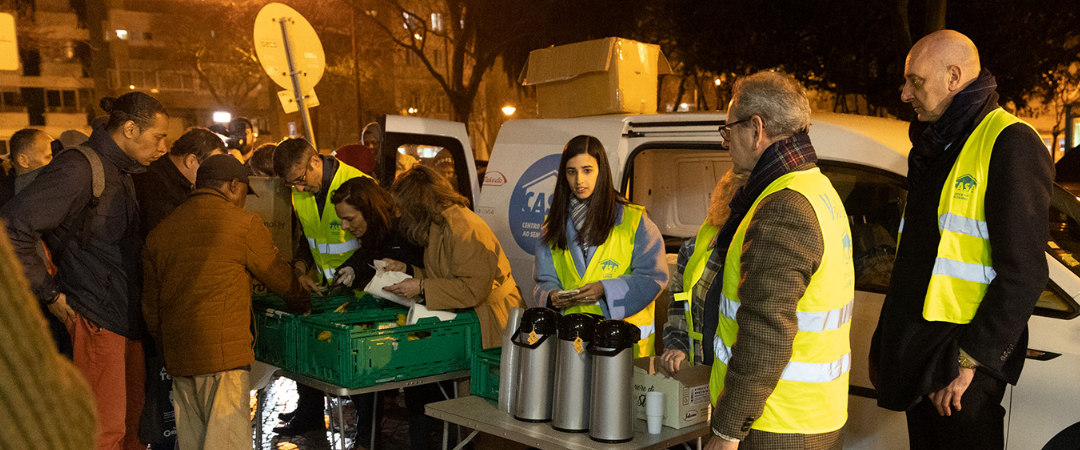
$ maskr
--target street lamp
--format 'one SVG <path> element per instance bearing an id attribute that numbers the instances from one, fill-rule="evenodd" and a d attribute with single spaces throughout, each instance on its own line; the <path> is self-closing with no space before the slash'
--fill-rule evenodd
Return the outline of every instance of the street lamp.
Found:
<path id="1" fill-rule="evenodd" d="M 501 108 L 501 109 L 505 116 L 512 116 L 516 111 L 515 107 L 511 105 L 507 105 Z"/>
<path id="2" fill-rule="evenodd" d="M 212 118 L 215 123 L 227 123 L 231 121 L 231 113 L 223 111 L 217 111 L 213 113 Z"/>

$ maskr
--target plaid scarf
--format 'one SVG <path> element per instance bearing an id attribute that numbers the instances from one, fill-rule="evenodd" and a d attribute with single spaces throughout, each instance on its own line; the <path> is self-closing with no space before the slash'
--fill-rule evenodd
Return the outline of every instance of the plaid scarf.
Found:
<path id="1" fill-rule="evenodd" d="M 745 185 L 738 190 L 730 203 L 731 213 L 714 241 L 714 256 L 716 252 L 725 254 L 739 225 L 755 201 L 773 181 L 786 174 L 798 170 L 805 170 L 807 165 L 817 163 L 816 153 L 806 133 L 797 133 L 791 137 L 774 143 L 763 152 Z"/>
<path id="2" fill-rule="evenodd" d="M 734 237 L 739 225 L 748 213 L 752 205 L 770 184 L 778 178 L 788 173 L 815 167 L 817 159 L 815 151 L 807 134 L 800 132 L 788 138 L 774 143 L 762 153 L 746 184 L 736 192 L 730 204 L 731 214 L 718 233 L 711 246 L 714 250 L 706 267 L 715 271 L 716 280 L 723 280 L 723 266 L 729 246 Z M 713 348 L 713 336 L 717 327 L 719 315 L 719 297 L 723 282 L 715 282 L 706 288 L 702 330 L 703 335 L 702 352 L 706 364 L 712 364 Z"/>

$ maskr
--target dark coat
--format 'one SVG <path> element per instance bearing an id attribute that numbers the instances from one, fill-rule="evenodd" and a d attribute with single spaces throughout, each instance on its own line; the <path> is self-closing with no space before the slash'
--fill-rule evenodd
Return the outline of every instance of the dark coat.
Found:
<path id="1" fill-rule="evenodd" d="M 133 175 L 133 179 L 140 208 L 140 217 L 142 221 L 142 228 L 144 237 L 172 212 L 177 207 L 185 201 L 194 189 L 193 185 L 166 155 L 151 163 L 145 173 Z"/>
<path id="2" fill-rule="evenodd" d="M 373 278 L 376 272 L 372 265 L 373 261 L 388 258 L 405 263 L 408 268 L 409 275 L 413 275 L 413 267 L 424 268 L 424 247 L 413 243 L 408 240 L 400 226 L 400 219 L 396 219 L 393 224 L 390 233 L 376 242 L 363 241 L 360 246 L 341 267 L 353 267 L 355 277 L 353 287 L 362 288 Z"/>
<path id="3" fill-rule="evenodd" d="M 914 147 L 909 156 L 908 192 L 904 228 L 889 288 L 871 344 L 870 357 L 871 376 L 879 395 L 879 406 L 895 410 L 908 410 L 924 395 L 942 389 L 959 375 L 958 352 L 962 348 L 995 378 L 1015 384 L 1023 367 L 1027 342 L 1027 322 L 1049 277 L 1044 251 L 1048 236 L 1048 209 L 1054 169 L 1050 155 L 1035 131 L 1021 122 L 1008 127 L 997 137 L 990 161 L 985 202 L 986 219 L 996 278 L 992 281 L 972 321 L 968 325 L 926 321 L 921 314 L 940 239 L 937 210 L 942 191 L 958 155 L 971 133 L 987 114 L 998 107 L 995 80 L 985 69 L 978 79 L 957 95 L 939 121 L 931 123 L 912 122 L 909 133 Z"/>
<path id="4" fill-rule="evenodd" d="M 292 310 L 306 309 L 302 304 L 309 298 L 294 275 L 289 263 L 282 259 L 261 217 L 253 212 L 243 210 L 230 202 L 219 192 L 211 189 L 199 189 L 148 235 L 144 252 L 145 280 L 143 311 L 149 333 L 162 345 L 167 372 L 174 376 L 196 376 L 234 369 L 250 364 L 254 359 L 250 321 L 252 275 L 270 289 L 285 298 Z"/>
<path id="5" fill-rule="evenodd" d="M 86 246 L 79 237 L 82 215 L 92 196 L 92 174 L 89 162 L 80 152 L 71 150 L 60 153 L 29 186 L 0 210 L 0 217 L 7 221 L 7 230 L 33 292 L 39 300 L 46 301 L 63 292 L 72 308 L 95 324 L 129 338 L 139 338 L 142 323 L 139 309 L 141 285 L 141 243 L 137 202 L 130 174 L 146 170 L 137 161 L 124 153 L 103 128 L 95 128 L 86 145 L 98 153 L 103 167 L 105 186 L 93 216 Z M 36 251 L 42 238 L 51 250 L 60 275 L 54 280 Z"/>

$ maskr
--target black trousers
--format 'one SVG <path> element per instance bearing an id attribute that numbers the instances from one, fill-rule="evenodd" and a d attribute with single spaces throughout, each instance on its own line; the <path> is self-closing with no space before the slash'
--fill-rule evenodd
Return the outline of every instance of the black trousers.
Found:
<path id="1" fill-rule="evenodd" d="M 955 449 L 974 449 L 987 450 L 1004 448 L 1004 420 L 1005 410 L 1001 405 L 1007 383 L 988 375 L 983 371 L 977 369 L 973 380 L 961 398 L 961 410 L 952 409 L 951 416 L 941 416 L 929 398 L 925 397 L 911 410 L 906 413 L 910 446 L 912 450 Z"/>

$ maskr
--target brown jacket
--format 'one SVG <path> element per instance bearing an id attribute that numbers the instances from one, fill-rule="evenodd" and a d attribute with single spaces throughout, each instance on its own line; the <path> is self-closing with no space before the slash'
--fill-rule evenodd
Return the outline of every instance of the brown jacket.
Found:
<path id="1" fill-rule="evenodd" d="M 842 448 L 841 430 L 817 434 L 782 434 L 765 432 L 749 428 L 763 413 L 766 400 L 771 395 L 792 355 L 794 338 L 798 330 L 797 305 L 822 260 L 825 242 L 812 204 L 801 194 L 788 188 L 769 195 L 760 202 L 746 231 L 741 262 L 741 278 L 737 293 L 741 302 L 737 316 L 739 330 L 725 381 L 723 395 L 717 399 L 711 423 L 713 431 L 745 441 L 738 447 L 754 450 L 829 450 Z M 807 414 L 813 414 L 815 405 L 805 405 Z M 722 273 L 712 280 L 722 283 Z"/>
<path id="2" fill-rule="evenodd" d="M 251 308 L 251 275 L 265 284 L 270 290 L 285 297 L 292 307 L 301 307 L 308 298 L 289 265 L 279 254 L 260 216 L 235 206 L 216 190 L 199 188 L 149 234 L 143 254 L 144 270 L 143 313 L 149 333 L 163 346 L 166 369 L 172 376 L 197 376 L 243 367 L 254 361 L 250 328 Z"/>
<path id="3" fill-rule="evenodd" d="M 425 269 L 414 268 L 415 277 L 424 280 L 426 306 L 434 310 L 473 308 L 479 319 L 484 348 L 499 347 L 509 314 L 509 308 L 523 306 L 520 292 L 511 274 L 511 268 L 498 240 L 485 222 L 473 212 L 460 206 L 453 206 L 442 211 L 445 224 L 431 224 L 424 254 Z"/>

